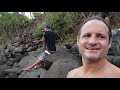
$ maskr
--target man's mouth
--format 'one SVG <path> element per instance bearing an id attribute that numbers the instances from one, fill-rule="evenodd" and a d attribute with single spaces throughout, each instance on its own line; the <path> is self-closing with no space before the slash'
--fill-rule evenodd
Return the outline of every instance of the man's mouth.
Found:
<path id="1" fill-rule="evenodd" d="M 101 49 L 101 45 L 93 45 L 95 46 L 91 45 L 87 44 L 86 46 L 85 44 L 85 48 L 89 50 L 100 50 Z"/>
<path id="2" fill-rule="evenodd" d="M 96 48 L 90 47 L 86 47 L 86 49 L 91 50 L 99 50 L 101 48 Z"/>

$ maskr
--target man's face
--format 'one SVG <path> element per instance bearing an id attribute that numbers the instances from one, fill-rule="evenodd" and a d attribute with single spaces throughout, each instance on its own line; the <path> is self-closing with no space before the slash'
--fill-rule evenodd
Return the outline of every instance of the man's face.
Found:
<path id="1" fill-rule="evenodd" d="M 46 31 L 48 31 L 48 29 L 46 28 L 43 29 Z"/>
<path id="2" fill-rule="evenodd" d="M 102 21 L 96 20 L 91 20 L 87 22 L 86 22 L 82 28 L 81 31 L 80 35 L 77 39 L 77 44 L 79 48 L 79 50 L 81 54 L 84 59 L 93 60 L 97 60 L 101 59 L 106 58 L 108 51 L 108 50 L 111 46 L 111 38 L 109 41 L 109 37 L 108 32 L 109 32 L 108 28 Z"/>
<path id="3" fill-rule="evenodd" d="M 50 29 L 46 28 L 43 29 L 46 31 L 50 31 Z"/>

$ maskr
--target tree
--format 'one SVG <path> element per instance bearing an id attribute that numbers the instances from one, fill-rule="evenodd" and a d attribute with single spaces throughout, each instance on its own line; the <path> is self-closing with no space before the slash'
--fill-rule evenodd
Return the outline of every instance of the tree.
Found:
<path id="1" fill-rule="evenodd" d="M 11 12 L 0 12 L 0 28 L 1 32 L 5 34 L 10 38 L 11 38 L 11 36 L 20 31 L 22 31 L 22 27 L 23 28 L 27 27 L 30 23 L 30 21 L 25 15 L 24 17 L 25 13 L 23 11 L 22 14 L 21 14 L 17 12 L 9 13 Z"/>

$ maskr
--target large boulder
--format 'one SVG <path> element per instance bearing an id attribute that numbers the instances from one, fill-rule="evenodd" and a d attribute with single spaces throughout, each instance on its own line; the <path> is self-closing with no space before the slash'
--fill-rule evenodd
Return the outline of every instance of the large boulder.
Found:
<path id="1" fill-rule="evenodd" d="M 38 58 L 33 57 L 35 56 L 30 55 L 23 57 L 17 65 L 16 67 L 22 68 L 21 69 L 30 65 L 34 63 L 37 59 Z"/>
<path id="2" fill-rule="evenodd" d="M 55 61 L 45 75 L 44 79 L 45 78 L 66 78 L 69 71 L 75 68 L 77 68 L 81 66 L 82 64 L 80 58 L 79 58 L 76 56 L 71 54 L 70 53 L 68 57 L 61 58 L 60 60 Z"/>
<path id="3" fill-rule="evenodd" d="M 0 65 L 2 65 L 6 63 L 7 61 L 7 57 L 3 55 L 0 53 Z"/>
<path id="4" fill-rule="evenodd" d="M 5 72 L 0 70 L 0 78 L 5 78 L 6 76 Z"/>
<path id="5" fill-rule="evenodd" d="M 7 74 L 12 73 L 16 73 L 18 75 L 23 71 L 19 68 L 12 68 L 10 69 L 6 69 L 5 72 Z"/>
<path id="6" fill-rule="evenodd" d="M 7 69 L 11 69 L 12 67 L 6 64 L 2 65 L 0 65 L 0 71 L 5 71 Z"/>
<path id="7" fill-rule="evenodd" d="M 5 77 L 10 78 L 18 78 L 18 75 L 15 73 L 10 73 Z"/>
<path id="8" fill-rule="evenodd" d="M 42 68 L 37 68 L 39 69 L 35 69 L 31 71 L 24 71 L 17 77 L 20 78 L 43 78 L 45 76 L 46 72 L 46 70 Z"/>
<path id="9" fill-rule="evenodd" d="M 10 69 L 11 67 L 5 64 L 4 65 L 0 65 L 0 78 L 5 78 L 7 74 L 5 72 L 6 69 Z"/>
<path id="10" fill-rule="evenodd" d="M 111 63 L 113 64 L 113 60 L 114 56 L 108 55 L 107 60 Z"/>
<path id="11" fill-rule="evenodd" d="M 23 58 L 23 55 L 20 53 L 14 53 L 13 56 L 13 60 L 11 61 L 18 62 Z"/>
<path id="12" fill-rule="evenodd" d="M 26 49 L 24 45 L 20 45 L 19 47 L 14 48 L 14 51 L 12 52 L 17 53 L 24 53 Z"/>
<path id="13" fill-rule="evenodd" d="M 61 60 L 65 58 L 70 56 L 69 50 L 66 48 L 58 46 L 57 49 L 58 50 L 54 53 L 50 55 L 45 58 L 46 61 L 54 62 L 58 60 Z"/>
<path id="14" fill-rule="evenodd" d="M 72 48 L 74 44 L 72 43 L 68 44 L 70 43 L 66 43 L 64 46 L 66 47 L 64 48 L 71 49 Z"/>
<path id="15" fill-rule="evenodd" d="M 70 50 L 68 51 L 71 53 L 75 54 L 79 54 L 79 49 L 77 45 L 78 44 L 74 44 Z"/>
<path id="16" fill-rule="evenodd" d="M 34 63 L 34 62 L 38 60 L 40 52 L 42 51 L 40 50 L 36 50 L 38 51 L 33 51 L 26 56 L 22 58 L 18 64 L 14 66 L 17 67 L 18 67 L 22 69 Z"/>
<path id="17" fill-rule="evenodd" d="M 0 60 L 0 65 L 6 64 L 5 63 L 5 61 L 4 60 Z"/>
<path id="18" fill-rule="evenodd" d="M 6 64 L 10 66 L 13 66 L 14 62 L 10 60 L 6 63 Z"/>
<path id="19" fill-rule="evenodd" d="M 10 52 L 13 52 L 15 48 L 15 46 L 11 45 L 13 44 L 8 43 L 7 48 L 8 50 L 9 48 Z"/>
<path id="20" fill-rule="evenodd" d="M 120 56 L 114 56 L 113 61 L 112 63 L 116 66 L 120 68 Z"/>
<path id="21" fill-rule="evenodd" d="M 109 50 L 108 55 L 117 56 L 119 56 L 120 54 L 120 30 L 112 30 L 112 45 L 110 49 Z"/>

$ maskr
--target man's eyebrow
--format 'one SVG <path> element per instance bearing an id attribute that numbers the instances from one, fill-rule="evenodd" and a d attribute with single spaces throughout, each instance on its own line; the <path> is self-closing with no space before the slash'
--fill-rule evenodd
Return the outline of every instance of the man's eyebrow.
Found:
<path id="1" fill-rule="evenodd" d="M 99 32 L 95 34 L 105 35 L 106 34 L 102 33 Z"/>

